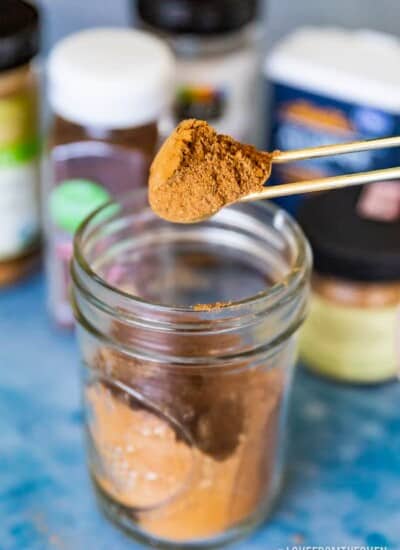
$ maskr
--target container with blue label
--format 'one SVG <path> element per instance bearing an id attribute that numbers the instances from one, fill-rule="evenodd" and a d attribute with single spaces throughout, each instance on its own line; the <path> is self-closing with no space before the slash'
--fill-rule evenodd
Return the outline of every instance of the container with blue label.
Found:
<path id="1" fill-rule="evenodd" d="M 400 41 L 392 36 L 371 31 L 352 31 L 336 28 L 307 27 L 297 31 L 281 42 L 267 59 L 264 68 L 265 77 L 271 84 L 270 129 L 267 149 L 286 150 L 395 135 L 400 134 Z M 356 153 L 289 164 L 274 167 L 272 183 L 281 183 L 364 171 L 400 165 L 400 154 L 397 149 Z M 294 214 L 304 197 L 295 196 L 278 200 L 282 205 Z"/>

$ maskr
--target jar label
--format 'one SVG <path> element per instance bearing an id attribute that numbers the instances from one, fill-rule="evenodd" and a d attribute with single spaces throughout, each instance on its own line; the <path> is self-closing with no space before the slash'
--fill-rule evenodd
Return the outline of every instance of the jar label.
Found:
<path id="1" fill-rule="evenodd" d="M 35 93 L 27 91 L 7 98 L 0 99 L 0 260 L 6 260 L 18 256 L 26 251 L 38 241 L 40 226 L 39 197 L 39 172 L 38 161 L 40 146 L 38 135 L 37 108 Z"/>
<path id="2" fill-rule="evenodd" d="M 241 141 L 252 142 L 256 139 L 258 88 L 257 83 L 259 71 L 258 62 L 258 56 L 254 44 L 249 43 L 246 47 L 235 49 L 220 55 L 199 56 L 195 55 L 178 55 L 176 80 L 177 86 L 175 102 L 166 122 L 165 126 L 171 129 L 184 118 L 197 118 L 205 120 L 214 126 L 219 133 L 231 135 Z"/>
<path id="3" fill-rule="evenodd" d="M 39 230 L 39 188 L 38 165 L 36 159 L 17 166 L 0 167 L 0 259 L 13 258 L 31 247 L 38 238 Z"/>
<path id="4" fill-rule="evenodd" d="M 349 307 L 334 303 L 320 296 L 314 294 L 311 304 L 310 312 L 301 332 L 300 346 L 302 359 L 315 370 L 329 376 L 353 382 L 378 382 L 387 380 L 396 376 L 399 367 L 397 350 L 398 338 L 398 305 L 373 308 L 367 308 Z"/>
<path id="5" fill-rule="evenodd" d="M 398 117 L 385 111 L 338 100 L 294 87 L 276 83 L 272 86 L 271 131 L 268 146 L 270 150 L 284 150 L 297 149 L 396 135 L 400 133 L 400 122 Z M 385 149 L 348 154 L 308 160 L 286 165 L 276 165 L 270 182 L 276 184 L 305 179 L 311 179 L 386 168 L 400 163 L 399 153 L 397 149 Z M 299 196 L 276 200 L 281 204 L 295 213 L 301 199 Z"/>
<path id="6" fill-rule="evenodd" d="M 226 109 L 227 97 L 226 91 L 208 86 L 204 86 L 186 85 L 179 88 L 177 92 L 174 108 L 175 119 L 177 123 L 182 120 L 193 118 L 205 120 L 212 124 L 213 122 L 223 117 Z"/>

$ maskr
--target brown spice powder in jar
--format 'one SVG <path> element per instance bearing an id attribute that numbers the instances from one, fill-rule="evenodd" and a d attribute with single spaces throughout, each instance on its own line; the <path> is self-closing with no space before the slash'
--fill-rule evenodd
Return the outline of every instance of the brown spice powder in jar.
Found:
<path id="1" fill-rule="evenodd" d="M 132 359 L 118 351 L 102 348 L 92 360 L 92 368 L 104 379 L 88 386 L 86 396 L 91 412 L 90 433 L 97 458 L 92 467 L 92 475 L 101 492 L 124 507 L 126 512 L 146 534 L 173 541 L 187 541 L 216 536 L 256 515 L 265 500 L 271 494 L 278 441 L 279 420 L 285 375 L 278 364 L 269 370 L 268 365 L 251 368 L 244 364 L 241 368 L 226 366 L 223 373 L 183 367 L 179 370 L 155 363 Z M 175 354 L 196 355 L 205 342 L 187 346 L 177 338 Z M 209 349 L 221 345 L 221 335 L 208 337 Z M 140 336 L 127 333 L 121 337 L 131 340 Z M 119 380 L 120 387 L 116 387 L 110 380 Z M 132 389 L 129 394 L 123 387 Z"/>
<path id="2" fill-rule="evenodd" d="M 149 183 L 149 201 L 154 212 L 166 220 L 181 223 L 191 223 L 209 217 L 225 206 L 252 192 L 261 191 L 271 172 L 271 163 L 273 154 L 261 152 L 251 145 L 244 145 L 225 135 L 220 135 L 204 121 L 191 119 L 182 122 L 166 141 L 158 153 L 151 167 Z"/>

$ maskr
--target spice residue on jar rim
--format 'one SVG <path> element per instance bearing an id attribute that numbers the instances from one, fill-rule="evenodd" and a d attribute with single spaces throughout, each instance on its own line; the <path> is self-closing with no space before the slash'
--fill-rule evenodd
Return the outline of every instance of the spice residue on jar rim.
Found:
<path id="1" fill-rule="evenodd" d="M 234 303 L 231 301 L 217 301 L 219 302 L 204 304 L 197 304 L 193 306 L 193 310 L 195 311 L 202 312 L 206 312 L 217 311 L 230 306 Z"/>
<path id="2" fill-rule="evenodd" d="M 211 216 L 224 207 L 251 193 L 261 191 L 271 172 L 272 154 L 259 151 L 251 145 L 244 145 L 228 136 L 218 134 L 207 122 L 191 119 L 182 122 L 168 138 L 158 153 L 151 167 L 149 183 L 149 201 L 154 212 L 168 221 L 179 223 L 193 223 Z"/>

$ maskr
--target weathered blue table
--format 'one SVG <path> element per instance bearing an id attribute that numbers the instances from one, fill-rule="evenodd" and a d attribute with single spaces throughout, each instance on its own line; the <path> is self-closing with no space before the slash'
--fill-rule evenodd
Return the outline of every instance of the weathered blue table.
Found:
<path id="1" fill-rule="evenodd" d="M 0 293 L 0 550 L 123 550 L 140 548 L 104 519 L 97 510 L 86 473 L 81 437 L 81 418 L 79 398 L 79 361 L 73 334 L 60 332 L 51 325 L 45 311 L 43 279 L 39 276 L 27 283 Z M 234 548 L 253 550 L 274 550 L 311 545 L 330 546 L 381 546 L 396 550 L 400 548 L 400 388 L 398 384 L 366 389 L 338 386 L 315 378 L 299 370 L 295 384 L 292 412 L 292 432 L 286 482 L 283 493 L 267 525 Z"/>

